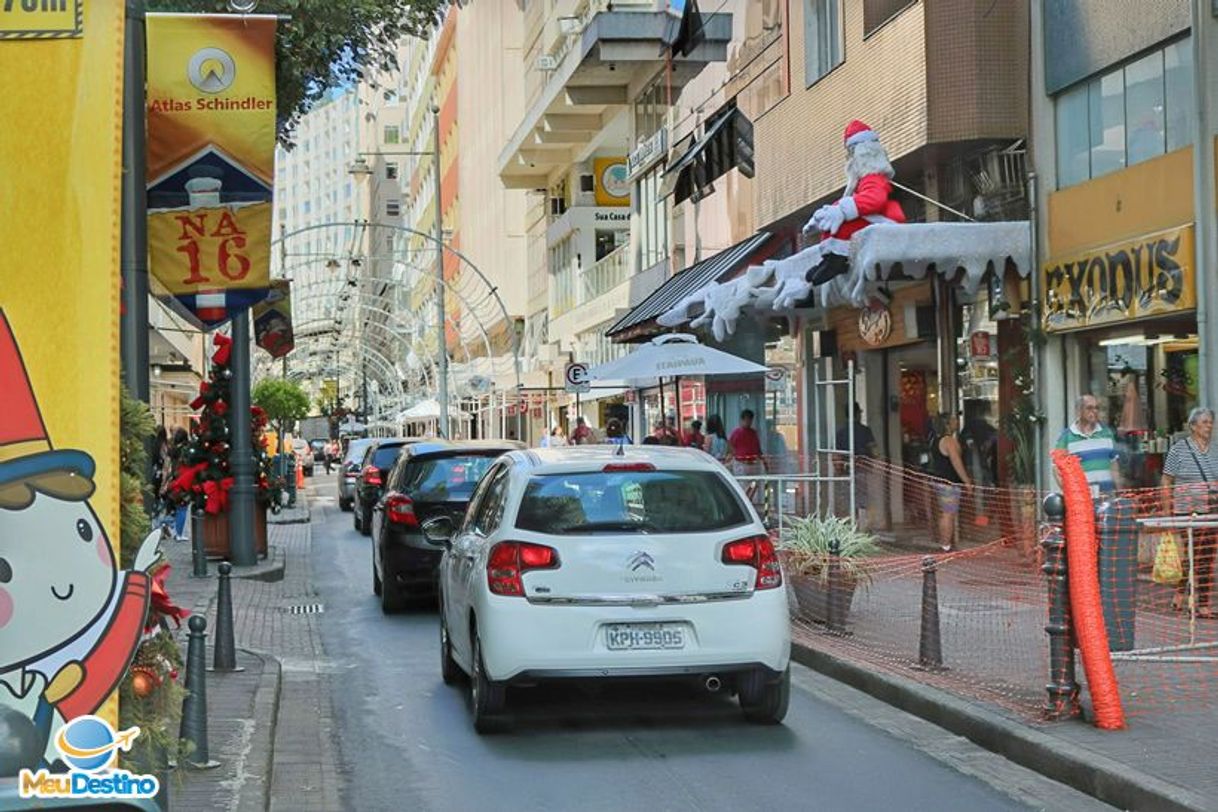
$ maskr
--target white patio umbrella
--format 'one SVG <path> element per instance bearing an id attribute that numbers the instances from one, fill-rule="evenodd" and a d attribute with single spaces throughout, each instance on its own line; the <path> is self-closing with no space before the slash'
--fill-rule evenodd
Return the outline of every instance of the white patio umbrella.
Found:
<path id="1" fill-rule="evenodd" d="M 398 420 L 405 421 L 439 420 L 440 415 L 439 402 L 431 398 L 420 402 L 414 406 L 399 413 Z M 450 419 L 470 419 L 471 415 L 462 411 L 449 408 Z"/>
<path id="2" fill-rule="evenodd" d="M 694 335 L 680 333 L 657 336 L 625 357 L 589 369 L 589 376 L 594 380 L 620 379 L 633 383 L 648 381 L 662 377 L 707 376 L 763 373 L 767 371 L 766 367 L 723 351 L 700 344 Z"/>

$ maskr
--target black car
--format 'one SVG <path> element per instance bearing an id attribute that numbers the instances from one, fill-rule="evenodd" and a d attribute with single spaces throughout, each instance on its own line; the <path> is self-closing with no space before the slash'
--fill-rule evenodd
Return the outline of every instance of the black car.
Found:
<path id="1" fill-rule="evenodd" d="M 360 464 L 354 485 L 353 504 L 353 527 L 365 535 L 370 535 L 372 513 L 373 507 L 380 498 L 384 489 L 384 484 L 403 447 L 419 441 L 414 439 L 400 438 L 382 438 L 369 445 Z"/>
<path id="2" fill-rule="evenodd" d="M 461 521 L 480 477 L 501 454 L 524 446 L 513 440 L 452 442 L 439 440 L 416 443 L 404 448 L 388 477 L 383 495 L 375 504 L 371 523 L 373 542 L 373 592 L 381 598 L 382 609 L 387 613 L 399 608 L 409 597 L 429 597 L 435 594 L 438 568 L 445 547 L 425 539 L 420 527 L 423 522 L 441 516 L 449 516 L 456 524 Z"/>

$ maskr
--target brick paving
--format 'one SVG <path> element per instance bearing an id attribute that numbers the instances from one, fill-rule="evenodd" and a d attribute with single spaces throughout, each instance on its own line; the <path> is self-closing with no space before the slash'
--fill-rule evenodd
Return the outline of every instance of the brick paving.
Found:
<path id="1" fill-rule="evenodd" d="M 299 611 L 319 603 L 312 584 L 310 553 L 312 539 L 306 490 L 295 507 L 272 517 L 268 525 L 270 556 L 254 568 L 234 568 L 232 583 L 234 630 L 239 663 L 246 671 L 234 674 L 208 673 L 209 755 L 222 766 L 212 771 L 178 770 L 172 779 L 171 804 L 182 809 L 295 810 L 341 810 L 342 787 L 330 700 L 330 667 L 322 647 L 319 625 L 323 614 Z M 208 578 L 191 578 L 190 544 L 167 543 L 165 551 L 174 568 L 168 591 L 178 603 L 208 617 L 210 664 L 217 584 L 216 562 L 209 562 Z M 185 646 L 185 624 L 180 635 Z"/>

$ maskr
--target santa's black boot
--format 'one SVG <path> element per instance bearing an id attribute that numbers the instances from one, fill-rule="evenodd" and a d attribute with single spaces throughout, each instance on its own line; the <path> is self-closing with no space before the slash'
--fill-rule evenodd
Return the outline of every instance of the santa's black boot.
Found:
<path id="1" fill-rule="evenodd" d="M 821 262 L 808 272 L 805 279 L 814 286 L 822 284 L 840 275 L 847 273 L 849 269 L 848 260 L 846 256 L 830 252 L 825 254 Z"/>

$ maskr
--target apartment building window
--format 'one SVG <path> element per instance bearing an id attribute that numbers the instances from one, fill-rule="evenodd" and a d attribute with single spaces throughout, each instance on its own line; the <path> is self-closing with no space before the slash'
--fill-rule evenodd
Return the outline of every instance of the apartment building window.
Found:
<path id="1" fill-rule="evenodd" d="M 388 144 L 400 144 L 400 128 L 396 125 L 384 125 L 383 130 L 383 143 Z"/>
<path id="2" fill-rule="evenodd" d="M 396 180 L 399 176 L 399 168 L 397 163 L 393 162 L 387 162 L 385 168 L 385 178 L 388 180 Z"/>
<path id="3" fill-rule="evenodd" d="M 915 0 L 864 0 L 864 36 L 870 36 L 874 31 L 882 26 L 906 8 L 914 4 Z"/>
<path id="4" fill-rule="evenodd" d="M 648 138 L 666 125 L 668 106 L 666 102 L 668 93 L 663 73 L 654 79 L 646 88 L 639 93 L 634 103 L 635 131 L 636 137 L 640 139 Z"/>
<path id="5" fill-rule="evenodd" d="M 396 199 L 386 200 L 385 208 L 387 217 L 396 218 L 401 216 L 401 201 Z"/>
<path id="6" fill-rule="evenodd" d="M 1191 144 L 1190 122 L 1194 107 L 1190 41 L 1186 38 L 1092 78 L 1061 93 L 1055 99 L 1056 157 L 1059 188 L 1083 182 Z"/>
<path id="7" fill-rule="evenodd" d="M 640 257 L 639 269 L 644 270 L 669 257 L 668 232 L 667 197 L 661 197 L 662 175 L 664 166 L 660 165 L 641 176 L 638 182 L 638 193 L 636 197 L 636 208 Z"/>
<path id="8" fill-rule="evenodd" d="M 810 86 L 843 62 L 844 56 L 841 4 L 841 0 L 805 0 L 804 19 L 805 63 L 805 84 Z"/>
<path id="9" fill-rule="evenodd" d="M 579 261 L 574 239 L 567 237 L 548 249 L 548 263 L 551 276 L 550 295 L 550 308 L 552 315 L 557 316 L 570 311 L 577 303 L 577 280 Z"/>

